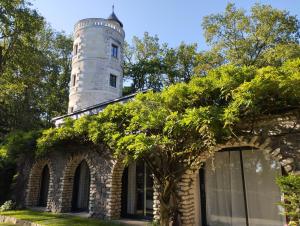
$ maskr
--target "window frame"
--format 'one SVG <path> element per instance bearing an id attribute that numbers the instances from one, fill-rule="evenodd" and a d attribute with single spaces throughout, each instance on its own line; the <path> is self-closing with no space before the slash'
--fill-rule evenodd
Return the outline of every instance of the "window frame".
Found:
<path id="1" fill-rule="evenodd" d="M 119 46 L 113 43 L 111 45 L 111 56 L 116 59 L 118 59 L 119 51 Z"/>
<path id="2" fill-rule="evenodd" d="M 117 75 L 115 75 L 111 73 L 110 76 L 109 82 L 110 86 L 110 87 L 117 88 Z"/>

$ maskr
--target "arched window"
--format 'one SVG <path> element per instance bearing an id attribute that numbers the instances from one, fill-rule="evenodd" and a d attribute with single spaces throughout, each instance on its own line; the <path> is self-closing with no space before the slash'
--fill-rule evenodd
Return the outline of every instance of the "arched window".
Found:
<path id="1" fill-rule="evenodd" d="M 280 215 L 280 210 L 277 204 L 280 200 L 281 194 L 278 187 L 275 182 L 276 176 L 281 174 L 281 166 L 275 161 L 266 158 L 262 151 L 249 148 L 236 148 L 229 149 L 216 153 L 214 161 L 208 161 L 204 169 L 200 170 L 201 204 L 202 219 L 203 219 L 202 225 L 217 226 L 221 225 L 232 226 L 283 226 L 285 222 L 284 216 Z"/>
<path id="2" fill-rule="evenodd" d="M 74 177 L 72 201 L 72 211 L 88 211 L 89 207 L 90 184 L 90 171 L 88 166 L 85 160 L 83 160 L 78 166 L 76 169 Z"/>
<path id="3" fill-rule="evenodd" d="M 39 196 L 38 206 L 45 207 L 47 206 L 48 192 L 49 188 L 49 184 L 50 176 L 49 169 L 48 165 L 45 165 L 42 172 L 41 176 L 41 180 Z"/>

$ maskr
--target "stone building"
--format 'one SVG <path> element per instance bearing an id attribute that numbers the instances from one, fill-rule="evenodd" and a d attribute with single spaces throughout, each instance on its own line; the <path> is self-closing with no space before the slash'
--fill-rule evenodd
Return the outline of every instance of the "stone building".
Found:
<path id="1" fill-rule="evenodd" d="M 178 192 L 180 200 L 179 209 L 183 225 L 199 225 L 204 226 L 231 225 L 282 226 L 286 221 L 285 217 L 278 214 L 279 208 L 276 204 L 282 198 L 278 188 L 275 184 L 275 177 L 292 171 L 296 172 L 300 170 L 300 137 L 299 133 L 300 125 L 299 118 L 292 113 L 270 119 L 261 119 L 250 135 L 246 126 L 241 126 L 239 137 L 215 148 L 217 152 L 213 162 L 209 160 L 201 168 L 188 171 L 181 179 Z M 116 219 L 124 217 L 159 219 L 159 204 L 155 181 L 144 163 L 137 162 L 125 167 L 121 160 L 114 159 L 104 147 L 94 151 L 91 147 L 79 145 L 65 145 L 66 152 L 58 151 L 41 159 L 32 161 L 25 167 L 24 172 L 28 172 L 25 205 L 29 207 L 43 207 L 52 212 L 63 212 L 80 211 L 87 212 L 92 216 L 107 219 Z M 84 115 L 97 114 L 109 104 L 117 102 L 125 102 L 133 98 L 135 94 L 122 97 L 122 58 L 125 33 L 121 22 L 113 12 L 108 19 L 93 18 L 80 20 L 75 26 L 74 35 L 74 52 L 70 85 L 70 97 L 68 114 L 54 119 L 57 126 L 61 124 L 64 118 L 70 117 L 76 119 Z"/>

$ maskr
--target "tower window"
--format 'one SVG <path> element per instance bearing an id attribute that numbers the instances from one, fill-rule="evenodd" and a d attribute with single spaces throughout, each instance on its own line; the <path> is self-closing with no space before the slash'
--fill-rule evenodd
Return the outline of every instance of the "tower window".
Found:
<path id="1" fill-rule="evenodd" d="M 78 53 L 78 44 L 75 44 L 74 47 L 74 55 L 77 55 Z"/>
<path id="2" fill-rule="evenodd" d="M 117 83 L 116 85 L 117 81 L 117 76 L 110 74 L 110 86 L 115 87 L 116 87 Z"/>
<path id="3" fill-rule="evenodd" d="M 72 86 L 75 86 L 76 84 L 76 77 L 75 73 L 72 77 Z"/>
<path id="4" fill-rule="evenodd" d="M 112 45 L 112 54 L 111 52 L 112 56 L 113 57 L 118 58 L 118 46 L 113 44 Z"/>

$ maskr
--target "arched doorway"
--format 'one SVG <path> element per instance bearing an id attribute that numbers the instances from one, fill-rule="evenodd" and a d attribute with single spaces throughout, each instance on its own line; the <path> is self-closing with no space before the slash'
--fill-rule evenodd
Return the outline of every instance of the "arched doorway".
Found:
<path id="1" fill-rule="evenodd" d="M 202 226 L 208 225 L 213 226 L 225 225 L 228 226 L 283 226 L 285 223 L 285 217 L 280 215 L 280 210 L 277 204 L 281 198 L 281 194 L 278 187 L 275 182 L 276 175 L 281 175 L 281 166 L 277 161 L 268 159 L 261 150 L 246 147 L 244 148 L 230 148 L 222 150 L 215 154 L 214 161 L 207 161 L 206 165 L 200 171 L 201 214 L 202 218 Z"/>
<path id="2" fill-rule="evenodd" d="M 122 179 L 121 209 L 121 217 L 152 219 L 153 217 L 153 177 L 151 172 L 148 168 L 145 163 L 140 161 L 140 162 L 133 163 L 124 169 Z"/>
<path id="3" fill-rule="evenodd" d="M 73 185 L 72 202 L 72 211 L 87 211 L 89 210 L 89 206 L 90 186 L 90 171 L 86 161 L 84 159 L 78 166 L 76 169 L 74 177 Z"/>
<path id="4" fill-rule="evenodd" d="M 51 208 L 51 196 L 53 191 L 53 187 L 51 182 L 53 179 L 53 170 L 52 165 L 50 161 L 46 159 L 40 159 L 33 165 L 30 171 L 28 181 L 26 198 L 25 203 L 26 207 L 46 207 Z M 50 200 L 50 203 L 48 203 L 48 200 Z"/>
<path id="5" fill-rule="evenodd" d="M 46 207 L 47 205 L 48 196 L 49 184 L 50 176 L 49 169 L 48 165 L 45 165 L 42 172 L 41 177 L 40 189 L 39 196 L 38 206 L 42 207 Z"/>

